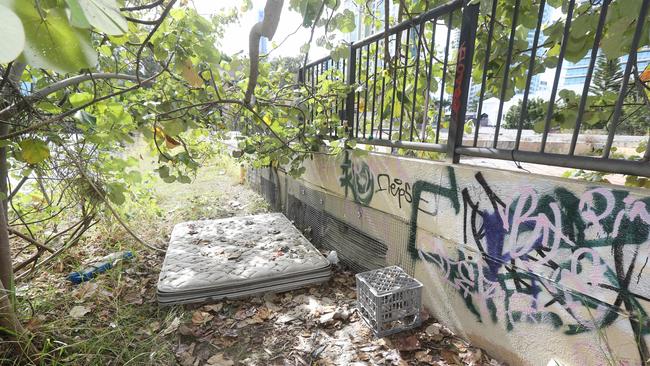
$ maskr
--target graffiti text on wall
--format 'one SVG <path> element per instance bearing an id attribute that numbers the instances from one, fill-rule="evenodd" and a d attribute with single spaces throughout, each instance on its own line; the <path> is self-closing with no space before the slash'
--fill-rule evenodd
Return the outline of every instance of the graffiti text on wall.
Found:
<path id="1" fill-rule="evenodd" d="M 349 156 L 349 151 L 346 150 L 344 154 L 344 159 L 341 165 L 342 173 L 341 177 L 339 179 L 340 185 L 345 188 L 345 197 L 348 197 L 348 192 L 351 192 L 354 201 L 365 205 L 368 205 L 372 199 L 374 192 L 374 176 L 365 162 L 362 162 L 356 167 Z"/>
<path id="2" fill-rule="evenodd" d="M 650 197 L 642 200 L 633 198 L 627 191 L 596 187 L 578 195 L 561 186 L 541 193 L 532 187 L 520 187 L 507 197 L 500 197 L 480 172 L 469 181 L 458 182 L 454 169 L 449 166 L 436 183 L 418 179 L 411 184 L 404 179 L 386 173 L 374 174 L 365 162 L 353 164 L 347 155 L 342 168 L 341 186 L 352 192 L 353 200 L 369 206 L 374 194 L 383 193 L 395 200 L 398 208 L 410 209 L 410 223 L 408 250 L 413 260 L 429 263 L 458 291 L 468 309 L 481 321 L 502 322 L 509 331 L 519 323 L 548 323 L 569 335 L 604 329 L 617 323 L 628 322 L 642 360 L 650 359 L 646 337 L 650 332 L 650 321 L 647 310 L 650 305 L 650 297 L 647 293 L 648 280 L 643 277 L 650 254 Z M 462 222 L 463 242 L 450 254 L 442 244 L 424 248 L 417 246 L 418 221 L 439 219 L 457 215 Z"/>
<path id="3" fill-rule="evenodd" d="M 449 170 L 449 187 L 427 185 L 420 193 L 414 189 L 409 251 L 414 258 L 425 261 L 437 267 L 462 296 L 467 307 L 482 322 L 486 313 L 493 321 L 503 321 L 509 331 L 518 322 L 538 323 L 547 322 L 558 328 L 563 326 L 566 335 L 592 331 L 610 326 L 621 317 L 628 319 L 641 359 L 650 358 L 645 336 L 650 334 L 650 326 L 645 306 L 650 305 L 650 298 L 637 289 L 633 282 L 639 283 L 648 260 L 650 215 L 647 209 L 650 199 L 636 200 L 627 192 L 600 188 L 589 189 L 579 197 L 563 187 L 541 195 L 532 188 L 521 189 L 507 200 L 500 198 L 491 188 L 480 172 L 474 176 L 485 195 L 473 198 L 468 187 L 461 190 L 464 244 L 451 256 L 440 246 L 429 250 L 416 248 L 417 208 L 418 198 L 424 190 L 449 198 L 455 214 L 459 214 L 459 199 L 454 173 Z"/>

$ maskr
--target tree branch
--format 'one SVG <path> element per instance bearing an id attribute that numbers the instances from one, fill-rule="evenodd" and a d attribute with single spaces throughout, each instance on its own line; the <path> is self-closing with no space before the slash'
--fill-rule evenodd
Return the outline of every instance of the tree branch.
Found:
<path id="1" fill-rule="evenodd" d="M 106 197 L 93 181 L 87 174 L 78 157 L 73 155 L 65 145 L 61 145 L 63 149 L 73 161 L 83 178 L 86 180 L 91 187 L 99 196 L 114 217 L 118 222 L 127 232 L 131 236 L 138 242 L 142 245 L 150 249 L 160 253 L 164 253 L 166 251 L 148 244 L 138 237 L 122 219 L 119 214 L 108 200 Z"/>
<path id="2" fill-rule="evenodd" d="M 127 16 L 125 16 L 125 19 L 128 21 L 139 24 L 150 25 L 155 25 L 157 24 L 157 20 L 147 20 L 139 19 Z"/>
<path id="3" fill-rule="evenodd" d="M 169 13 L 171 9 L 177 0 L 171 0 L 164 9 L 160 17 L 156 21 L 154 26 L 149 33 L 140 46 L 136 54 L 136 68 L 135 72 L 138 83 L 140 83 L 140 73 L 141 59 L 142 53 L 144 49 Z"/>
<path id="4" fill-rule="evenodd" d="M 0 111 L 0 120 L 3 119 L 16 108 L 28 103 L 34 102 L 46 97 L 51 94 L 71 86 L 77 85 L 86 81 L 94 80 L 109 79 L 125 80 L 137 82 L 137 77 L 134 75 L 115 73 L 86 73 L 88 74 L 79 75 L 58 81 L 25 97 L 22 101 L 9 106 Z M 141 85 L 145 87 L 150 87 L 152 83 L 148 82 Z"/>
<path id="5" fill-rule="evenodd" d="M 0 136 L 0 140 L 4 140 L 19 136 L 23 134 L 31 132 L 59 121 L 67 117 L 71 116 L 78 111 L 98 102 L 104 100 L 129 92 L 137 89 L 144 85 L 146 85 L 154 80 L 164 72 L 167 70 L 168 64 L 160 72 L 146 79 L 142 80 L 133 86 L 98 98 L 96 98 L 89 102 L 60 114 L 42 121 L 20 130 L 11 132 Z"/>
<path id="6" fill-rule="evenodd" d="M 244 100 L 246 104 L 250 103 L 257 81 L 259 74 L 259 43 L 262 36 L 272 39 L 277 29 L 283 5 L 283 0 L 267 0 L 264 11 L 264 17 L 262 21 L 255 24 L 252 28 L 249 37 L 249 57 L 250 67 L 249 78 Z"/>
<path id="7" fill-rule="evenodd" d="M 159 6 L 163 4 L 164 0 L 157 0 L 157 1 L 147 4 L 136 6 L 128 7 L 124 7 L 120 8 L 120 11 L 134 11 L 150 9 Z"/>
<path id="8" fill-rule="evenodd" d="M 8 227 L 8 232 L 12 234 L 17 236 L 33 245 L 37 246 L 38 248 L 46 250 L 50 252 L 50 253 L 54 253 L 54 249 L 26 235 L 21 232 L 10 227 Z"/>

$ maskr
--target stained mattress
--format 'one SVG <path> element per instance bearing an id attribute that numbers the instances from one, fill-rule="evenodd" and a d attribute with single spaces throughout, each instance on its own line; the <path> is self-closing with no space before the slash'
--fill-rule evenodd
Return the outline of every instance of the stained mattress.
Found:
<path id="1" fill-rule="evenodd" d="M 282 213 L 273 213 L 216 220 L 186 222 L 176 225 L 172 232 L 170 242 L 159 278 L 157 291 L 159 304 L 170 304 L 202 302 L 227 298 L 237 298 L 269 292 L 280 292 L 328 281 L 330 274 L 329 261 L 301 234 Z"/>

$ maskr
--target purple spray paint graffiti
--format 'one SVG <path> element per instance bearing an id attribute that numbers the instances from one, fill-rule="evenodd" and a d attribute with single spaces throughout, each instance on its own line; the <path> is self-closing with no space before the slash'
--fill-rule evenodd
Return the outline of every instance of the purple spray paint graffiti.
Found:
<path id="1" fill-rule="evenodd" d="M 539 193 L 531 187 L 520 189 L 508 199 L 501 199 L 491 188 L 481 173 L 475 174 L 475 179 L 485 194 L 483 199 L 473 198 L 467 187 L 458 192 L 453 171 L 449 169 L 449 180 L 454 184 L 447 187 L 431 184 L 424 190 L 414 188 L 409 249 L 413 259 L 425 261 L 435 266 L 463 298 L 468 309 L 482 322 L 486 312 L 493 321 L 504 321 L 507 329 L 512 329 L 517 322 L 549 323 L 569 334 L 577 334 L 611 326 L 621 316 L 626 317 L 634 335 L 640 357 L 644 360 L 650 358 L 645 338 L 650 332 L 650 326 L 644 305 L 650 304 L 650 297 L 631 285 L 633 277 L 639 282 L 648 260 L 650 216 L 647 209 L 650 199 L 637 200 L 627 192 L 599 187 L 588 190 L 579 197 L 564 188 L 557 188 L 549 193 Z M 446 197 L 455 211 L 447 214 L 460 215 L 459 205 L 462 201 L 464 243 L 451 255 L 437 248 L 418 249 L 416 245 L 419 200 L 424 191 Z"/>

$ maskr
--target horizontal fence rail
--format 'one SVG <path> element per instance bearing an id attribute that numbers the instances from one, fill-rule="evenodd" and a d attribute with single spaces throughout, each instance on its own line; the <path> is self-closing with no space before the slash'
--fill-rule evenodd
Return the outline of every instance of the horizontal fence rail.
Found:
<path id="1" fill-rule="evenodd" d="M 325 98 L 315 98 L 309 103 L 306 123 L 322 125 L 323 135 L 333 138 L 348 137 L 361 143 L 403 149 L 446 153 L 451 162 L 458 163 L 461 157 L 479 157 L 650 177 L 650 149 L 635 158 L 621 158 L 614 148 L 620 141 L 647 142 L 650 129 L 650 101 L 645 90 L 650 90 L 641 76 L 650 62 L 650 42 L 647 38 L 647 22 L 650 0 L 640 2 L 638 14 L 629 31 L 629 42 L 621 46 L 624 56 L 607 61 L 616 77 L 609 81 L 605 92 L 595 80 L 605 51 L 602 46 L 616 29 L 608 23 L 608 13 L 621 11 L 620 4 L 613 0 L 585 1 L 568 0 L 561 9 L 553 8 L 544 0 L 491 1 L 481 7 L 459 0 L 435 8 L 382 32 L 351 44 L 348 58 L 336 60 L 328 57 L 307 64 L 299 73 L 299 78 L 310 91 Z M 630 128 L 631 121 L 635 121 L 634 131 L 638 136 L 645 129 L 645 137 L 622 137 Z M 337 83 L 347 86 L 347 92 L 331 87 Z M 600 136 L 587 131 L 600 125 Z"/>

